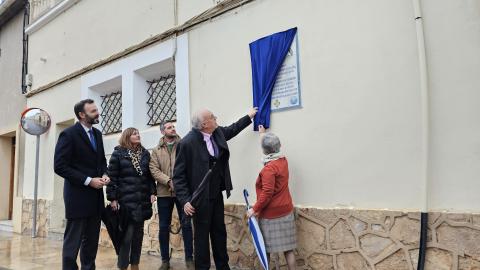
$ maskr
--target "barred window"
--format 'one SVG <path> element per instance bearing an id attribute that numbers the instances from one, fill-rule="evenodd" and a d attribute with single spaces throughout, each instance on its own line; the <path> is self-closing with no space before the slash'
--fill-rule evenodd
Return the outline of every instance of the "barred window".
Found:
<path id="1" fill-rule="evenodd" d="M 148 125 L 156 125 L 165 120 L 176 120 L 176 88 L 175 75 L 168 75 L 152 81 L 146 81 L 149 85 L 147 92 L 149 97 L 147 102 L 148 106 Z"/>
<path id="2" fill-rule="evenodd" d="M 102 110 L 101 115 L 102 118 L 101 125 L 104 135 L 116 133 L 121 132 L 122 128 L 122 95 L 121 90 L 117 92 L 112 93 L 102 96 L 101 95 L 102 100 L 101 105 Z"/>

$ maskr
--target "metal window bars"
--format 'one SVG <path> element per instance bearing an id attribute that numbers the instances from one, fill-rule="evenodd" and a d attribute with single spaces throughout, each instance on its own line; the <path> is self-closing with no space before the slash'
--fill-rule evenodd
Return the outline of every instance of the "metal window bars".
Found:
<path id="1" fill-rule="evenodd" d="M 175 75 L 167 75 L 151 81 L 146 81 L 149 85 L 147 92 L 149 97 L 147 102 L 148 106 L 148 125 L 156 125 L 163 121 L 168 120 L 176 120 L 176 88 Z"/>
<path id="2" fill-rule="evenodd" d="M 100 97 L 102 98 L 101 107 L 102 109 L 101 116 L 102 122 L 101 120 L 102 133 L 105 135 L 110 134 L 117 133 L 122 131 L 122 91 L 117 91 Z"/>

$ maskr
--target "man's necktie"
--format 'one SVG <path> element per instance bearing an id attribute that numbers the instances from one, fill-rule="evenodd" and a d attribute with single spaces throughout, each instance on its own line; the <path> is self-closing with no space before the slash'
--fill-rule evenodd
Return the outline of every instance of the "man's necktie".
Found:
<path id="1" fill-rule="evenodd" d="M 96 141 L 93 133 L 93 129 L 91 129 L 88 131 L 91 144 L 94 150 L 97 151 Z"/>

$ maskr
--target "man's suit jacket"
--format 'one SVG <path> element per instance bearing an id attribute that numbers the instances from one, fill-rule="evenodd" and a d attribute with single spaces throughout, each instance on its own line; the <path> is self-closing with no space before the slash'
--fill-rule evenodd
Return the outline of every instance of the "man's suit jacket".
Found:
<path id="1" fill-rule="evenodd" d="M 204 176 L 210 168 L 211 162 L 210 156 L 205 143 L 203 136 L 200 131 L 193 129 L 177 144 L 177 150 L 173 176 L 173 181 L 177 199 L 184 205 L 189 202 L 193 193 L 199 186 Z M 227 127 L 219 127 L 213 132 L 212 136 L 218 147 L 219 153 L 214 170 L 218 177 L 222 179 L 219 190 L 227 192 L 228 198 L 232 189 L 232 185 L 229 166 L 229 161 L 230 153 L 228 148 L 227 141 L 234 137 L 244 129 L 251 124 L 251 118 L 247 115 L 231 125 Z"/>
<path id="2" fill-rule="evenodd" d="M 88 177 L 100 177 L 107 172 L 107 166 L 101 132 L 97 129 L 93 128 L 96 141 L 97 150 L 95 151 L 86 132 L 81 124 L 78 121 L 76 124 L 64 130 L 60 135 L 56 144 L 54 160 L 54 169 L 55 173 L 64 178 L 64 197 L 66 216 L 67 219 L 85 218 L 96 216 L 100 216 L 104 206 L 104 202 L 103 189 L 97 189 L 83 185 Z"/>

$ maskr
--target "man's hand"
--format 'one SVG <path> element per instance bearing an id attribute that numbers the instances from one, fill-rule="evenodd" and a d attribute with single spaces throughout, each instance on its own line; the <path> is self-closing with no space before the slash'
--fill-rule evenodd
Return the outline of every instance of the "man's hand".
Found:
<path id="1" fill-rule="evenodd" d="M 258 108 L 257 107 L 253 107 L 255 108 L 252 108 L 248 114 L 248 115 L 252 120 L 258 111 Z"/>
<path id="2" fill-rule="evenodd" d="M 187 202 L 184 206 L 184 211 L 187 216 L 193 216 L 195 212 L 195 208 L 189 203 L 191 202 Z"/>
<path id="3" fill-rule="evenodd" d="M 102 179 L 105 186 L 109 184 L 110 182 L 110 177 L 109 179 L 108 175 L 104 174 L 106 175 L 103 175 Z"/>
<path id="4" fill-rule="evenodd" d="M 259 133 L 262 134 L 266 133 L 266 130 L 263 125 L 259 125 L 258 128 Z"/>
<path id="5" fill-rule="evenodd" d="M 119 205 L 117 200 L 115 200 L 111 202 L 111 207 L 114 211 L 118 211 L 119 209 Z"/>
<path id="6" fill-rule="evenodd" d="M 103 188 L 104 184 L 104 182 L 103 178 L 95 177 L 96 178 L 92 178 L 89 184 L 92 188 L 99 189 Z"/>
<path id="7" fill-rule="evenodd" d="M 174 190 L 174 188 L 173 181 L 171 180 L 168 181 L 168 185 L 169 187 L 171 192 L 175 191 Z"/>

